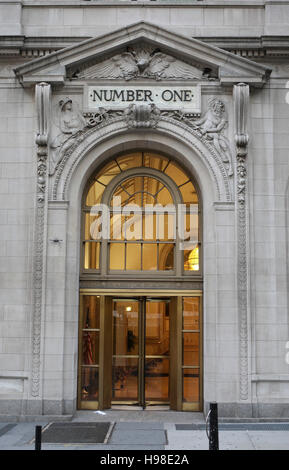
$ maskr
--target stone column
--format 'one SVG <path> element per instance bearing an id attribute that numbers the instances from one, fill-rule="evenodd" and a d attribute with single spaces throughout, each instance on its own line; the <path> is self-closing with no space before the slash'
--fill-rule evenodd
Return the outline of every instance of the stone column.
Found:
<path id="1" fill-rule="evenodd" d="M 49 128 L 50 124 L 50 108 L 51 86 L 47 83 L 41 83 L 36 85 L 35 92 L 35 96 L 37 119 L 37 130 L 35 142 L 37 147 L 37 180 L 34 231 L 33 272 L 32 336 L 31 386 L 31 396 L 34 400 L 28 405 L 28 414 L 41 414 L 42 410 L 41 397 L 41 361 L 41 356 L 42 320 L 43 302 L 45 291 L 43 287 L 45 284 L 45 258 L 46 236 L 47 226 L 46 222 L 47 216 L 47 185 L 48 173 L 47 168 Z M 36 399 L 40 400 L 36 405 Z"/>
<path id="2" fill-rule="evenodd" d="M 248 376 L 249 373 L 248 368 L 248 347 L 249 343 L 248 332 L 248 269 L 247 238 L 248 228 L 247 205 L 247 160 L 248 144 L 249 138 L 247 132 L 247 118 L 249 98 L 249 86 L 243 83 L 234 86 L 233 92 L 235 112 L 235 136 L 237 167 L 236 190 L 237 226 L 237 241 L 238 245 L 237 252 L 237 278 L 238 300 L 239 332 L 239 352 L 240 356 L 239 377 L 239 395 L 240 400 L 247 400 L 249 395 Z"/>

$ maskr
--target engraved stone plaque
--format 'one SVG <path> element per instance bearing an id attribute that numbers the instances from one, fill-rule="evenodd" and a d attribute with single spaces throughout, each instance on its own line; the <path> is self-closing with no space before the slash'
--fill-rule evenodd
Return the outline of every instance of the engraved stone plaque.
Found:
<path id="1" fill-rule="evenodd" d="M 128 85 L 126 86 L 87 86 L 86 96 L 87 100 L 87 106 L 89 110 L 94 110 L 100 107 L 118 109 L 126 108 L 129 104 L 154 104 L 160 109 L 179 109 L 186 113 L 201 114 L 201 85 L 183 86 L 178 87 L 174 86 L 136 86 Z"/>

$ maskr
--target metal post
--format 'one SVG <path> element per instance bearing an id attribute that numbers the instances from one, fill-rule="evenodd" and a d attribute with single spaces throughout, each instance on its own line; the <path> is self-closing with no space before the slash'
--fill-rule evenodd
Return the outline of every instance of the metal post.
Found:
<path id="1" fill-rule="evenodd" d="M 42 426 L 36 426 L 35 429 L 35 450 L 41 450 L 41 440 Z"/>
<path id="2" fill-rule="evenodd" d="M 216 402 L 212 402 L 211 404 L 210 402 L 209 423 L 209 450 L 219 450 L 219 445 L 218 424 L 218 406 Z"/>

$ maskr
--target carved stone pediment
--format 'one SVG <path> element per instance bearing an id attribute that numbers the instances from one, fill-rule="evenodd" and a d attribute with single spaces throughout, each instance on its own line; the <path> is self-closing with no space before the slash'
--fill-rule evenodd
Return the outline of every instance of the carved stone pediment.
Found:
<path id="1" fill-rule="evenodd" d="M 271 70 L 264 66 L 238 56 L 193 38 L 188 38 L 162 28 L 156 25 L 141 21 L 133 25 L 124 27 L 116 31 L 90 39 L 19 66 L 14 71 L 21 84 L 28 87 L 44 81 L 57 86 L 64 85 L 66 81 L 75 78 L 87 80 L 91 79 L 116 80 L 144 79 L 167 80 L 209 79 L 217 77 L 221 85 L 233 85 L 241 81 L 257 87 L 263 86 L 270 74 Z"/>
<path id="2" fill-rule="evenodd" d="M 196 64 L 192 61 L 185 61 L 164 52 L 161 49 L 149 44 L 137 44 L 128 47 L 123 51 L 121 51 L 103 60 L 94 61 L 94 63 L 86 63 L 81 66 L 71 68 L 68 72 L 68 76 L 72 79 L 88 80 L 92 79 L 106 79 L 110 80 L 119 79 L 123 79 L 127 81 L 134 79 L 153 79 L 158 81 L 163 80 L 189 80 L 212 79 L 217 78 L 217 73 L 206 67 L 201 64 Z"/>

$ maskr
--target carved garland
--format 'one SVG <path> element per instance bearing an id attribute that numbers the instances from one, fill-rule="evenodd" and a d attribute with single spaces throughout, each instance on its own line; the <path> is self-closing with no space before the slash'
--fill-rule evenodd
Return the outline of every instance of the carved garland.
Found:
<path id="1" fill-rule="evenodd" d="M 247 112 L 249 97 L 249 86 L 243 83 L 234 86 L 235 120 L 236 133 L 235 135 L 237 166 L 237 219 L 238 241 L 238 259 L 237 263 L 238 289 L 239 334 L 240 373 L 240 399 L 244 400 L 248 399 L 248 277 L 247 272 L 248 268 L 247 257 L 247 166 L 246 162 L 248 149 L 247 118 Z"/>
<path id="2" fill-rule="evenodd" d="M 37 194 L 35 218 L 34 251 L 33 274 L 33 305 L 32 328 L 32 384 L 31 393 L 33 397 L 39 396 L 40 382 L 40 362 L 41 340 L 41 324 L 43 269 L 43 253 L 45 213 L 45 199 L 47 184 L 47 164 L 48 150 L 47 146 L 48 142 L 49 112 L 51 87 L 46 83 L 41 83 L 36 85 L 35 94 L 37 117 L 37 132 L 35 141 L 37 146 Z"/>

